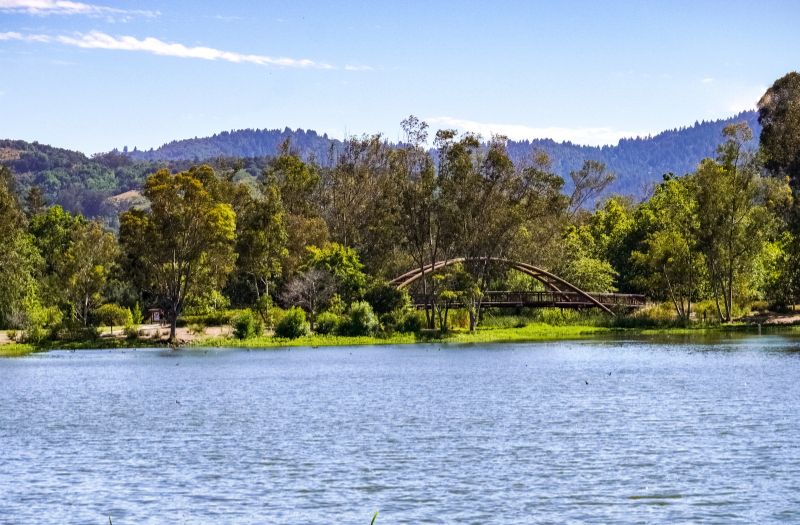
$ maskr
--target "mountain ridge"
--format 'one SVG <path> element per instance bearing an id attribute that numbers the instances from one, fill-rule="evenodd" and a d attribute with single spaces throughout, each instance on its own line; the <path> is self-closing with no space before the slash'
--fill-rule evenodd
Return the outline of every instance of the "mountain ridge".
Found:
<path id="1" fill-rule="evenodd" d="M 39 186 L 49 201 L 89 216 L 112 216 L 114 212 L 107 200 L 111 196 L 140 188 L 145 176 L 163 167 L 174 170 L 186 169 L 192 163 L 207 162 L 220 167 L 230 167 L 232 159 L 241 159 L 242 168 L 254 177 L 258 176 L 269 158 L 277 154 L 280 144 L 289 138 L 293 150 L 306 160 L 313 160 L 324 166 L 331 166 L 344 143 L 313 130 L 287 129 L 252 129 L 225 131 L 206 137 L 171 141 L 158 148 L 147 150 L 117 150 L 88 156 L 80 152 L 21 140 L 0 140 L 0 163 L 9 166 L 17 179 L 20 193 L 33 186 Z M 564 178 L 569 190 L 571 171 L 578 170 L 587 159 L 602 162 L 616 177 L 606 193 L 619 193 L 642 199 L 667 172 L 679 175 L 692 171 L 703 158 L 715 156 L 717 146 L 723 141 L 722 129 L 730 123 L 746 121 L 754 131 L 753 147 L 757 146 L 760 129 L 755 111 L 745 111 L 725 119 L 697 122 L 690 126 L 666 130 L 652 136 L 623 139 L 613 146 L 588 146 L 548 139 L 540 139 L 506 142 L 510 157 L 515 164 L 529 161 L 535 151 L 544 151 L 551 158 L 553 171 Z"/>

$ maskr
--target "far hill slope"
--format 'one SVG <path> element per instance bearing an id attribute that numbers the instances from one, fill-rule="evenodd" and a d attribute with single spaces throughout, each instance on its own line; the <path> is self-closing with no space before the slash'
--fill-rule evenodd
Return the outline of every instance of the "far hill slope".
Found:
<path id="1" fill-rule="evenodd" d="M 211 137 L 175 141 L 150 151 L 114 151 L 89 157 L 80 152 L 19 140 L 0 140 L 0 162 L 10 167 L 15 175 L 20 193 L 35 185 L 41 188 L 49 202 L 62 204 L 65 208 L 92 216 L 105 216 L 113 223 L 119 208 L 127 206 L 135 195 L 127 192 L 140 189 L 145 176 L 161 167 L 176 170 L 185 169 L 193 163 L 203 161 L 219 167 L 231 168 L 233 159 L 239 158 L 236 164 L 252 177 L 258 176 L 270 156 L 275 155 L 281 143 L 287 138 L 291 140 L 292 148 L 306 159 L 314 159 L 322 165 L 328 165 L 343 143 L 310 130 L 286 130 L 245 130 L 221 133 Z M 618 176 L 609 191 L 641 197 L 668 172 L 682 174 L 691 171 L 704 157 L 713 157 L 724 127 L 732 122 L 745 121 L 752 127 L 756 138 L 760 131 L 756 113 L 751 111 L 724 120 L 696 123 L 690 127 L 662 132 L 655 136 L 622 140 L 616 146 L 593 147 L 542 139 L 527 141 L 508 141 L 508 149 L 515 163 L 526 162 L 535 150 L 544 150 L 552 158 L 554 171 L 569 181 L 569 173 L 580 168 L 585 160 L 599 160 Z M 108 197 L 125 194 L 113 200 Z"/>
<path id="2" fill-rule="evenodd" d="M 760 129 L 755 111 L 746 111 L 727 119 L 699 122 L 689 127 L 665 131 L 654 136 L 624 139 L 614 146 L 583 146 L 567 142 L 558 143 L 549 139 L 540 139 L 508 142 L 508 149 L 515 164 L 531 157 L 531 151 L 542 150 L 548 153 L 558 174 L 567 179 L 571 171 L 579 169 L 585 160 L 596 160 L 602 162 L 618 176 L 610 190 L 640 197 L 667 172 L 683 174 L 692 170 L 702 158 L 714 156 L 723 128 L 730 123 L 744 121 L 750 125 L 757 139 Z M 132 159 L 155 161 L 203 160 L 221 157 L 258 157 L 274 155 L 281 143 L 288 138 L 293 148 L 305 159 L 314 159 L 323 165 L 328 164 L 332 153 L 339 149 L 341 142 L 319 134 L 312 130 L 249 129 L 224 132 L 208 137 L 173 141 L 158 148 L 145 151 L 134 150 L 127 153 Z"/>

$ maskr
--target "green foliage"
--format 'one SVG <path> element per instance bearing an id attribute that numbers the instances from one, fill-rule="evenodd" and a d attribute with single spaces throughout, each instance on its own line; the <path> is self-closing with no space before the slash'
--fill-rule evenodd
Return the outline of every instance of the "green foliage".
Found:
<path id="1" fill-rule="evenodd" d="M 144 317 L 138 302 L 136 302 L 132 311 L 132 323 L 135 325 L 140 325 L 144 322 Z"/>
<path id="2" fill-rule="evenodd" d="M 374 334 L 379 326 L 379 321 L 368 301 L 358 301 L 351 304 L 347 318 L 340 324 L 339 331 L 340 335 L 355 336 L 362 336 Z"/>
<path id="3" fill-rule="evenodd" d="M 308 334 L 310 330 L 306 317 L 305 311 L 298 307 L 292 307 L 287 310 L 276 326 L 275 331 L 275 335 L 279 337 L 292 339 L 304 336 Z"/>
<path id="4" fill-rule="evenodd" d="M 124 327 L 124 332 L 127 340 L 134 340 L 138 339 L 139 335 L 138 325 L 131 324 Z"/>
<path id="5" fill-rule="evenodd" d="M 100 306 L 94 310 L 94 316 L 103 324 L 110 327 L 112 334 L 114 326 L 127 326 L 133 324 L 133 318 L 130 309 L 112 303 L 108 303 Z"/>
<path id="6" fill-rule="evenodd" d="M 763 126 L 760 137 L 761 150 L 766 160 L 765 165 L 774 175 L 790 177 L 796 188 L 800 179 L 800 72 L 790 72 L 774 82 L 758 103 L 759 116 L 758 121 Z"/>
<path id="7" fill-rule="evenodd" d="M 25 218 L 18 201 L 15 182 L 10 170 L 0 165 L 0 327 L 12 326 L 21 327 L 21 319 L 27 315 L 26 308 L 30 305 L 38 303 L 39 297 L 39 287 L 35 277 L 41 267 L 43 262 L 35 246 L 35 239 L 26 232 Z"/>
<path id="8" fill-rule="evenodd" d="M 233 319 L 244 311 L 243 310 L 233 309 L 229 309 L 225 310 L 216 310 L 203 315 L 183 315 L 178 319 L 177 326 L 185 326 L 193 324 L 198 324 L 206 326 L 221 326 L 231 324 Z"/>
<path id="9" fill-rule="evenodd" d="M 230 301 L 228 297 L 223 294 L 218 290 L 205 290 L 204 293 L 194 295 L 187 299 L 184 307 L 184 311 L 187 316 L 195 316 L 204 317 L 213 316 L 214 312 L 225 311 L 230 307 Z"/>
<path id="10" fill-rule="evenodd" d="M 376 283 L 368 289 L 365 295 L 365 299 L 372 307 L 376 314 L 383 314 L 408 307 L 410 304 L 410 298 L 406 290 L 398 290 L 397 287 L 387 283 Z"/>
<path id="11" fill-rule="evenodd" d="M 254 306 L 254 310 L 258 313 L 265 327 L 270 328 L 274 327 L 276 322 L 273 311 L 274 309 L 273 302 L 271 296 L 264 294 L 259 297 Z"/>
<path id="12" fill-rule="evenodd" d="M 287 244 L 288 240 L 285 223 L 285 216 L 280 189 L 271 175 L 259 194 L 254 195 L 249 192 L 244 194 L 237 207 L 236 271 L 241 275 L 242 279 L 252 283 L 256 296 L 269 293 L 269 283 L 281 274 L 282 263 L 288 254 Z"/>
<path id="13" fill-rule="evenodd" d="M 411 310 L 404 313 L 404 314 L 401 318 L 401 322 L 397 325 L 397 330 L 404 333 L 419 333 L 425 327 L 425 317 L 423 313 L 417 310 Z"/>
<path id="14" fill-rule="evenodd" d="M 147 178 L 143 194 L 150 202 L 150 210 L 129 210 L 120 216 L 120 243 L 123 249 L 129 274 L 141 287 L 150 291 L 157 303 L 162 305 L 171 324 L 170 339 L 174 340 L 176 322 L 186 301 L 222 287 L 235 262 L 234 242 L 236 237 L 235 214 L 230 204 L 221 200 L 223 191 L 212 169 L 207 166 L 200 166 L 174 175 L 162 169 Z"/>
<path id="15" fill-rule="evenodd" d="M 698 236 L 700 226 L 699 205 L 695 198 L 696 190 L 693 177 L 668 178 L 657 187 L 652 198 L 640 207 L 638 219 L 647 225 L 648 230 L 639 250 L 635 250 L 631 255 L 631 262 L 643 268 L 637 283 L 653 298 L 671 300 L 680 319 L 687 323 L 691 315 L 691 305 L 700 295 L 704 281 L 705 259 L 700 250 Z"/>
<path id="16" fill-rule="evenodd" d="M 239 339 L 246 339 L 260 336 L 263 332 L 263 324 L 260 318 L 252 313 L 250 310 L 245 310 L 234 318 L 232 321 L 234 336 Z"/>
<path id="17" fill-rule="evenodd" d="M 328 311 L 320 314 L 317 318 L 315 324 L 315 332 L 322 335 L 326 335 L 336 333 L 342 321 L 342 317 L 332 312 Z"/>
<path id="18" fill-rule="evenodd" d="M 582 226 L 569 231 L 562 243 L 565 256 L 556 272 L 559 276 L 581 289 L 586 291 L 603 292 L 611 292 L 616 290 L 614 284 L 617 273 L 608 260 L 602 258 L 589 228 Z"/>
<path id="19" fill-rule="evenodd" d="M 62 313 L 57 307 L 45 307 L 34 300 L 29 300 L 25 306 L 24 310 L 25 314 L 21 321 L 21 326 L 24 330 L 24 341 L 27 342 L 37 344 L 47 337 L 48 330 L 53 330 L 61 324 L 62 320 Z"/>
<path id="20" fill-rule="evenodd" d="M 335 281 L 337 293 L 348 303 L 362 298 L 366 287 L 367 279 L 363 271 L 363 267 L 355 250 L 337 243 L 330 242 L 321 247 L 311 246 L 307 248 L 309 255 L 306 266 L 311 269 L 321 270 L 331 275 Z"/>

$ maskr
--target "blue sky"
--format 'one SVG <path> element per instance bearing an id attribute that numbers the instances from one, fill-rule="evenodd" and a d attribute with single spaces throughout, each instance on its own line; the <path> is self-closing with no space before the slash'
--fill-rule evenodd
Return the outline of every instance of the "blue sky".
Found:
<path id="1" fill-rule="evenodd" d="M 519 138 L 547 137 L 589 144 L 614 144 L 622 136 L 645 135 L 707 119 L 721 118 L 754 106 L 761 93 L 777 78 L 800 67 L 800 2 L 750 1 L 459 2 L 381 2 L 141 1 L 0 0 L 0 137 L 32 140 L 91 153 L 124 146 L 150 148 L 171 140 L 242 128 L 311 128 L 340 139 L 346 135 L 381 132 L 394 141 L 399 137 L 399 121 L 411 113 L 425 119 L 435 128 L 452 127 Z"/>

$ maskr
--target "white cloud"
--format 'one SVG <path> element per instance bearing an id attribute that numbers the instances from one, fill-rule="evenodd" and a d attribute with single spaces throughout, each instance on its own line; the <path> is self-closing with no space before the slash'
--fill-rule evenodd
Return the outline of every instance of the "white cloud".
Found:
<path id="1" fill-rule="evenodd" d="M 18 32 L 0 32 L 0 41 L 19 40 L 19 41 L 34 42 L 46 43 L 51 41 L 50 37 L 46 35 L 34 34 L 22 34 Z"/>
<path id="2" fill-rule="evenodd" d="M 332 65 L 311 60 L 253 54 L 245 54 L 201 46 L 191 47 L 178 43 L 169 43 L 153 37 L 148 37 L 141 39 L 131 36 L 114 36 L 98 31 L 92 31 L 88 33 L 79 33 L 74 36 L 60 35 L 54 36 L 39 34 L 24 34 L 16 32 L 0 33 L 0 40 L 12 40 L 47 43 L 55 43 L 87 49 L 99 49 L 143 52 L 163 56 L 209 60 L 214 61 L 218 60 L 236 63 L 247 63 L 266 66 L 324 69 L 336 69 Z"/>
<path id="3" fill-rule="evenodd" d="M 701 79 L 701 83 L 706 84 L 710 84 L 714 82 L 714 78 L 708 77 Z"/>
<path id="4" fill-rule="evenodd" d="M 584 128 L 546 127 L 540 128 L 516 124 L 485 123 L 444 116 L 425 119 L 428 123 L 452 128 L 462 131 L 468 131 L 478 133 L 487 138 L 494 134 L 503 135 L 513 140 L 538 139 L 552 139 L 558 142 L 569 141 L 577 144 L 597 146 L 617 144 L 620 139 L 647 135 L 647 132 L 637 131 L 624 131 L 606 127 Z"/>
<path id="5" fill-rule="evenodd" d="M 343 67 L 347 71 L 372 71 L 373 69 L 372 67 L 364 65 L 358 65 L 348 64 Z"/>
<path id="6" fill-rule="evenodd" d="M 93 17 L 105 17 L 114 18 L 118 17 L 129 18 L 133 16 L 152 17 L 158 16 L 160 12 L 145 10 L 128 10 L 105 6 L 65 0 L 0 0 L 0 12 L 29 14 L 34 15 L 81 15 Z"/>

